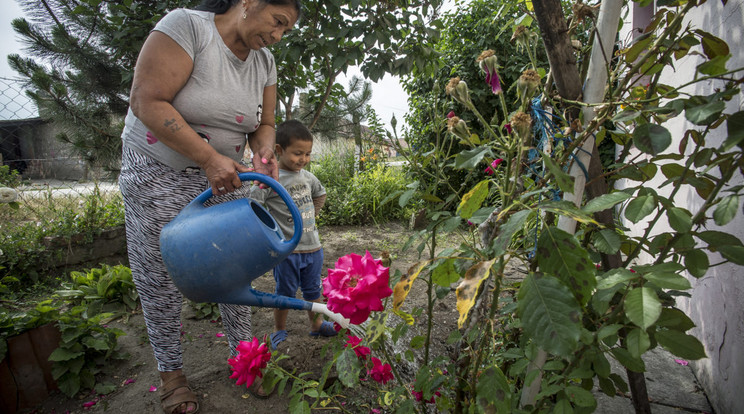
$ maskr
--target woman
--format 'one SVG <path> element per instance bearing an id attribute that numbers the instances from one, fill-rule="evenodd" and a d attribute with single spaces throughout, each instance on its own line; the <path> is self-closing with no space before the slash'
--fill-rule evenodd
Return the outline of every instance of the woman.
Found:
<path id="1" fill-rule="evenodd" d="M 279 41 L 285 32 L 292 28 L 300 14 L 300 0 L 227 0 L 203 2 L 196 10 L 177 9 L 171 12 L 158 23 L 144 44 L 136 65 L 130 99 L 130 106 L 122 136 L 123 144 L 122 169 L 119 181 L 125 205 L 128 252 L 134 279 L 141 301 L 149 338 L 157 361 L 161 379 L 160 394 L 164 413 L 195 413 L 200 406 L 182 371 L 182 351 L 180 343 L 180 317 L 182 297 L 166 272 L 159 250 L 159 238 L 162 227 L 174 218 L 184 206 L 209 187 L 222 201 L 244 196 L 237 173 L 250 170 L 239 163 L 248 144 L 256 171 L 277 178 L 277 166 L 273 151 L 275 138 L 274 111 L 276 104 L 276 70 L 273 57 L 266 47 Z M 251 339 L 250 307 L 220 304 L 220 310 L 233 357 L 239 341 Z"/>

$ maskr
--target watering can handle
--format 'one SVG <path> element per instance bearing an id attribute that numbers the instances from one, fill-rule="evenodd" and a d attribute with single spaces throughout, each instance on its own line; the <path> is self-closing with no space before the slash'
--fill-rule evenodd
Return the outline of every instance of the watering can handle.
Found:
<path id="1" fill-rule="evenodd" d="M 294 231 L 292 239 L 284 242 L 290 244 L 298 244 L 303 232 L 302 225 L 302 217 L 297 207 L 289 194 L 281 184 L 269 176 L 264 174 L 252 172 L 245 172 L 237 174 L 241 181 L 256 180 L 268 185 L 271 188 L 278 193 L 289 209 L 293 220 L 294 227 Z M 202 207 L 207 200 L 212 197 L 212 189 L 209 188 L 194 199 L 187 207 L 198 205 Z"/>

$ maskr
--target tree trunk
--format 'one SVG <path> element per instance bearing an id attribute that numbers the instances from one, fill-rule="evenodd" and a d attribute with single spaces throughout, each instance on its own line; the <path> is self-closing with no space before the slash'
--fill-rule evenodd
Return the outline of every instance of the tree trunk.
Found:
<path id="1" fill-rule="evenodd" d="M 559 95 L 570 100 L 577 100 L 581 99 L 582 82 L 568 31 L 568 26 L 559 0 L 532 0 L 536 17 L 547 52 L 553 78 Z M 607 182 L 601 175 L 602 169 L 597 148 L 592 138 L 591 158 L 587 180 L 589 184 L 585 190 L 590 199 L 607 193 L 609 189 Z M 634 407 L 637 414 L 651 413 L 644 375 L 626 369 L 633 400 Z M 539 375 L 530 389 L 523 391 L 522 406 L 533 402 L 539 387 Z M 614 228 L 614 219 L 611 209 L 596 213 L 595 218 L 601 223 L 611 228 Z M 619 267 L 621 263 L 620 255 L 603 255 L 603 266 L 606 270 Z M 578 116 L 579 112 L 578 108 L 568 108 L 565 115 L 570 125 Z M 611 49 L 598 54 L 592 53 L 592 60 L 603 57 L 606 63 L 608 53 L 612 53 Z M 573 201 L 580 204 L 583 187 L 580 191 L 574 191 Z M 599 38 L 600 42 L 595 42 L 593 47 L 597 48 L 599 44 L 609 45 L 613 43 Z M 608 30 L 613 42 L 617 32 Z M 614 21 L 615 29 L 617 25 L 616 15 L 607 21 Z M 605 78 L 601 85 L 595 85 L 604 89 Z"/>

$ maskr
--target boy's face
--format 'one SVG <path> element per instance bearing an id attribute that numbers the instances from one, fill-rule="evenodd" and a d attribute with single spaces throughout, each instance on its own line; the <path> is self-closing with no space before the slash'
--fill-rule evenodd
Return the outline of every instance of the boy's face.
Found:
<path id="1" fill-rule="evenodd" d="M 313 142 L 311 141 L 292 139 L 291 143 L 288 147 L 284 148 L 277 144 L 275 150 L 279 159 L 279 168 L 289 171 L 298 172 L 304 168 L 310 161 L 310 157 L 312 150 Z"/>

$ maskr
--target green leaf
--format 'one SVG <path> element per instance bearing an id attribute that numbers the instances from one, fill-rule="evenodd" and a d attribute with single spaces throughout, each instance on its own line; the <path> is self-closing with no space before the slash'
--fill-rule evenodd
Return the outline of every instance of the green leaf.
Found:
<path id="1" fill-rule="evenodd" d="M 705 351 L 703 346 L 698 339 L 692 336 L 678 330 L 671 330 L 665 329 L 656 331 L 655 337 L 660 345 L 674 355 L 689 360 L 698 360 L 706 357 Z"/>
<path id="2" fill-rule="evenodd" d="M 676 273 L 664 272 L 652 272 L 644 274 L 644 278 L 653 283 L 660 288 L 665 289 L 687 290 L 691 288 L 690 282 L 684 277 Z"/>
<path id="3" fill-rule="evenodd" d="M 702 37 L 701 41 L 705 55 L 710 59 L 712 59 L 718 56 L 724 56 L 730 54 L 730 49 L 725 41 L 707 32 L 698 29 L 695 32 Z"/>
<path id="4" fill-rule="evenodd" d="M 573 408 L 570 402 L 567 398 L 560 398 L 556 403 L 552 410 L 552 414 L 574 414 Z"/>
<path id="5" fill-rule="evenodd" d="M 555 161 L 549 156 L 541 152 L 542 159 L 548 169 L 555 177 L 557 183 L 562 192 L 573 193 L 574 189 L 574 179 L 570 175 L 563 171 L 563 169 L 555 163 Z"/>
<path id="6" fill-rule="evenodd" d="M 616 123 L 630 121 L 634 120 L 642 114 L 640 112 L 633 110 L 623 110 L 612 118 L 612 122 Z"/>
<path id="7" fill-rule="evenodd" d="M 77 358 L 85 353 L 81 351 L 72 351 L 65 348 L 58 348 L 53 351 L 49 357 L 49 360 L 57 362 L 64 361 L 68 361 L 72 359 Z"/>
<path id="8" fill-rule="evenodd" d="M 531 273 L 524 279 L 518 293 L 518 312 L 525 333 L 535 341 L 538 346 L 550 353 L 560 356 L 568 357 L 572 354 L 577 345 L 580 334 L 580 328 L 581 308 L 570 290 L 556 278 L 535 273 Z"/>
<path id="9" fill-rule="evenodd" d="M 711 230 L 698 233 L 697 236 L 708 244 L 710 250 L 716 251 L 722 246 L 742 246 L 742 242 L 735 236 L 728 233 L 718 231 Z"/>
<path id="10" fill-rule="evenodd" d="M 689 273 L 693 276 L 697 278 L 704 276 L 707 271 L 709 267 L 709 259 L 707 254 L 703 251 L 699 249 L 689 250 L 685 255 L 684 258 L 685 265 Z"/>
<path id="11" fill-rule="evenodd" d="M 347 387 L 355 387 L 359 382 L 359 376 L 362 368 L 354 351 L 347 347 L 339 356 L 336 362 L 336 368 L 339 376 L 339 380 Z"/>
<path id="12" fill-rule="evenodd" d="M 712 102 L 708 102 L 702 105 L 695 106 L 690 108 L 687 108 L 685 112 L 685 116 L 687 120 L 696 125 L 709 125 L 718 119 L 725 108 L 725 102 L 717 100 Z"/>
<path id="13" fill-rule="evenodd" d="M 596 406 L 596 401 L 594 397 L 591 392 L 583 388 L 576 386 L 567 386 L 564 390 L 570 401 L 575 405 L 581 407 L 592 407 Z"/>
<path id="14" fill-rule="evenodd" d="M 686 233 L 690 231 L 692 227 L 691 215 L 690 212 L 685 209 L 676 207 L 671 207 L 666 211 L 668 220 L 670 225 L 676 232 L 681 233 Z"/>
<path id="15" fill-rule="evenodd" d="M 573 203 L 569 201 L 549 201 L 540 204 L 539 208 L 545 211 L 554 213 L 557 215 L 563 215 L 568 217 L 581 223 L 596 223 L 595 219 L 591 215 L 580 209 Z"/>
<path id="16" fill-rule="evenodd" d="M 728 136 L 721 148 L 722 151 L 729 151 L 733 146 L 737 145 L 741 146 L 741 143 L 744 138 L 744 111 L 740 111 L 728 116 L 727 121 L 727 132 Z"/>
<path id="17" fill-rule="evenodd" d="M 736 193 L 723 198 L 718 204 L 713 214 L 714 221 L 716 225 L 721 226 L 728 224 L 736 216 L 739 206 L 739 197 Z"/>
<path id="18" fill-rule="evenodd" d="M 656 323 L 657 326 L 661 327 L 672 328 L 676 330 L 684 332 L 695 327 L 694 322 L 682 311 L 676 308 L 663 308 L 660 316 Z"/>
<path id="19" fill-rule="evenodd" d="M 718 250 L 722 257 L 736 264 L 744 266 L 744 247 L 740 246 L 733 246 L 727 245 L 725 246 L 719 246 Z"/>
<path id="20" fill-rule="evenodd" d="M 645 371 L 645 365 L 644 361 L 640 358 L 633 357 L 626 349 L 622 348 L 613 348 L 610 352 L 618 362 L 628 369 L 634 372 L 641 373 Z M 614 380 L 613 376 L 610 377 Z"/>
<path id="21" fill-rule="evenodd" d="M 570 287 L 579 303 L 585 305 L 589 300 L 596 285 L 595 267 L 589 258 L 589 254 L 578 242 L 573 235 L 554 227 L 546 227 L 539 238 L 537 248 L 537 259 L 539 268 L 545 273 L 556 275 L 566 286 Z"/>
<path id="22" fill-rule="evenodd" d="M 730 54 L 725 56 L 717 56 L 714 58 L 699 65 L 698 65 L 697 69 L 699 73 L 711 76 L 715 76 L 723 74 L 727 72 L 726 65 L 728 61 L 732 56 Z"/>
<path id="23" fill-rule="evenodd" d="M 617 252 L 621 245 L 621 240 L 617 232 L 611 229 L 603 229 L 598 232 L 593 233 L 592 238 L 592 242 L 594 246 L 599 252 L 607 254 L 613 254 Z"/>
<path id="24" fill-rule="evenodd" d="M 616 335 L 619 330 L 623 328 L 623 326 L 618 324 L 613 324 L 611 325 L 607 325 L 602 327 L 597 333 L 597 339 L 600 341 L 607 337 L 612 335 Z"/>
<path id="25" fill-rule="evenodd" d="M 624 305 L 626 315 L 631 322 L 645 330 L 656 322 L 661 312 L 661 303 L 654 290 L 646 287 L 639 287 L 631 290 L 625 298 Z"/>
<path id="26" fill-rule="evenodd" d="M 447 259 L 435 267 L 432 273 L 432 281 L 438 285 L 444 287 L 448 287 L 459 280 L 460 275 L 457 271 L 454 266 L 455 259 Z"/>
<path id="27" fill-rule="evenodd" d="M 642 354 L 648 350 L 650 346 L 650 339 L 648 334 L 646 331 L 639 328 L 632 328 L 628 333 L 626 339 L 626 346 L 631 356 L 635 358 L 640 358 Z"/>
<path id="28" fill-rule="evenodd" d="M 62 380 L 57 382 L 59 389 L 66 395 L 71 398 L 79 392 L 80 388 L 80 380 L 79 376 L 73 375 L 66 375 Z"/>
<path id="29" fill-rule="evenodd" d="M 462 218 L 466 220 L 470 218 L 477 209 L 478 211 L 488 194 L 488 187 L 490 180 L 487 179 L 480 182 L 473 188 L 464 195 L 458 207 L 457 212 Z"/>
<path id="30" fill-rule="evenodd" d="M 511 411 L 511 403 L 512 393 L 508 382 L 504 374 L 499 367 L 495 365 L 491 365 L 478 377 L 477 384 L 477 400 L 479 405 L 487 412 L 502 412 L 506 413 Z"/>
<path id="31" fill-rule="evenodd" d="M 519 230 L 523 228 L 524 224 L 530 213 L 530 211 L 525 209 L 526 210 L 521 210 L 511 215 L 504 226 L 502 226 L 499 234 L 493 243 L 494 252 L 494 256 L 499 256 L 505 253 L 511 241 L 514 234 Z"/>
<path id="32" fill-rule="evenodd" d="M 625 211 L 625 217 L 630 221 L 635 224 L 637 223 L 650 214 L 656 209 L 657 205 L 655 198 L 649 195 L 643 195 L 636 198 L 629 203 L 628 204 Z"/>
<path id="33" fill-rule="evenodd" d="M 582 210 L 587 213 L 591 214 L 611 208 L 617 204 L 629 199 L 632 196 L 622 191 L 617 191 L 612 193 L 602 195 L 587 202 L 585 206 L 583 206 Z"/>
<path id="34" fill-rule="evenodd" d="M 629 271 L 629 270 L 622 268 L 615 268 L 605 273 L 605 275 L 598 280 L 597 287 L 598 290 L 608 289 L 618 284 L 626 282 L 640 277 L 639 275 Z"/>
<path id="35" fill-rule="evenodd" d="M 671 135 L 667 129 L 659 125 L 653 124 L 644 124 L 637 126 L 633 133 L 633 141 L 636 147 L 645 153 L 653 155 L 657 155 L 666 150 L 671 145 L 672 139 Z"/>
<path id="36" fill-rule="evenodd" d="M 471 169 L 475 168 L 486 155 L 490 152 L 489 148 L 485 146 L 481 146 L 469 150 L 463 151 L 458 154 L 455 159 L 455 167 L 459 169 Z"/>

